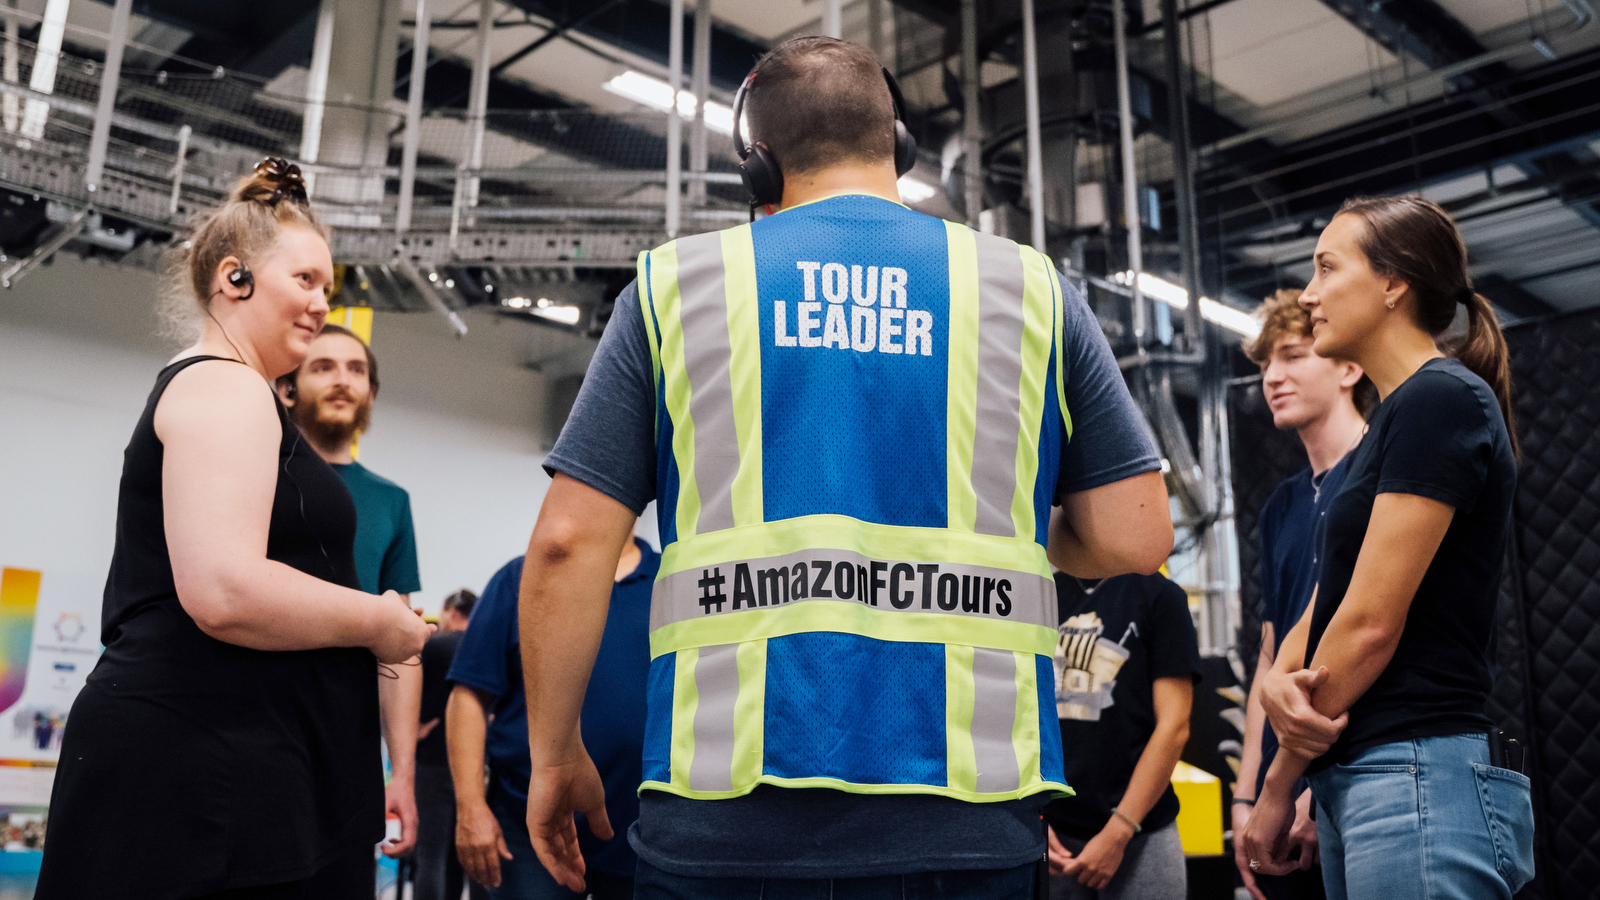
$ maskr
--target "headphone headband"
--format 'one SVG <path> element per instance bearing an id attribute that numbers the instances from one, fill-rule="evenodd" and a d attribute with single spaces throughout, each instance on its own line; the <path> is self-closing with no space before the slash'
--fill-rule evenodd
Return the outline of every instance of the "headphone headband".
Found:
<path id="1" fill-rule="evenodd" d="M 760 72 L 756 70 L 747 75 L 736 92 L 732 109 L 733 124 L 732 137 L 735 152 L 740 161 L 741 178 L 750 194 L 754 205 L 777 204 L 782 198 L 783 174 L 766 145 L 760 142 L 748 143 L 742 130 L 743 108 L 749 89 Z M 894 129 L 894 161 L 897 177 L 904 176 L 914 167 L 916 160 L 916 142 L 906 126 L 906 105 L 898 83 L 886 67 L 879 67 L 891 98 Z"/>

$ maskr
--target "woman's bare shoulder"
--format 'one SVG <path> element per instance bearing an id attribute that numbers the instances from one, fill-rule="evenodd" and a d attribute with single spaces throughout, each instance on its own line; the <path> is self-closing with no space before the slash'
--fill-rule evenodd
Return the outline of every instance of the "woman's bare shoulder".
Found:
<path id="1" fill-rule="evenodd" d="M 265 431 L 281 433 L 271 386 L 253 369 L 236 361 L 220 358 L 204 360 L 189 365 L 172 378 L 157 405 L 154 422 L 158 437 L 165 442 L 171 434 L 181 434 L 197 428 L 212 432 L 232 430 L 251 435 Z M 182 354 L 180 360 L 196 354 Z"/>

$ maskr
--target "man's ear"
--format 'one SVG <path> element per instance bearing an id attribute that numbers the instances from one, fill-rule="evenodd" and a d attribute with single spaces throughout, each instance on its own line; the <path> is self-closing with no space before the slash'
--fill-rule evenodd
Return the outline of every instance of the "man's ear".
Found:
<path id="1" fill-rule="evenodd" d="M 293 408 L 295 404 L 296 394 L 294 383 L 288 377 L 280 377 L 275 383 L 275 390 L 282 404 L 287 408 Z"/>
<path id="2" fill-rule="evenodd" d="M 1364 374 L 1360 366 L 1352 362 L 1340 362 L 1341 372 L 1339 383 L 1341 390 L 1351 391 L 1360 381 Z"/>

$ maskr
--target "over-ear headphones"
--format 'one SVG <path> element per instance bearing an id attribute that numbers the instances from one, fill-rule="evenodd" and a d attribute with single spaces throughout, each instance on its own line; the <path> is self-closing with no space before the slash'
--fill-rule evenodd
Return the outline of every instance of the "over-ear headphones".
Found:
<path id="1" fill-rule="evenodd" d="M 771 205 L 781 202 L 783 190 L 783 174 L 769 148 L 763 142 L 747 143 L 742 132 L 742 113 L 747 92 L 760 72 L 755 70 L 744 80 L 736 94 L 733 106 L 733 138 L 735 151 L 741 161 L 739 167 L 741 179 L 749 192 L 753 205 Z M 903 176 L 912 170 L 916 162 L 916 142 L 905 125 L 906 109 L 902 93 L 893 75 L 884 66 L 881 70 L 891 97 L 894 116 L 894 160 L 897 177 Z"/>
<path id="2" fill-rule="evenodd" d="M 246 263 L 241 262 L 238 267 L 228 274 L 227 281 L 234 287 L 247 290 L 238 299 L 248 299 L 252 296 L 255 288 L 253 274 Z"/>

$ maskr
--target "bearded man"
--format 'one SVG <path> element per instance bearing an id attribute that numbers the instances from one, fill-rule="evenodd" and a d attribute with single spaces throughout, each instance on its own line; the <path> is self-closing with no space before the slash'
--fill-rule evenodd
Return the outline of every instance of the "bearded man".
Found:
<path id="1" fill-rule="evenodd" d="M 338 473 L 350 493 L 357 511 L 354 557 L 361 589 L 376 594 L 393 589 L 407 600 L 420 586 L 409 496 L 403 488 L 356 463 L 352 451 L 357 436 L 368 428 L 379 385 L 377 359 L 365 341 L 343 326 L 325 324 L 300 367 L 277 381 L 278 393 L 309 446 Z M 415 659 L 403 665 L 383 667 L 379 681 L 384 740 L 388 747 L 391 775 L 386 791 L 386 815 L 400 821 L 400 835 L 384 843 L 383 853 L 397 858 L 412 851 L 418 829 L 415 756 L 422 690 L 421 665 Z"/>

